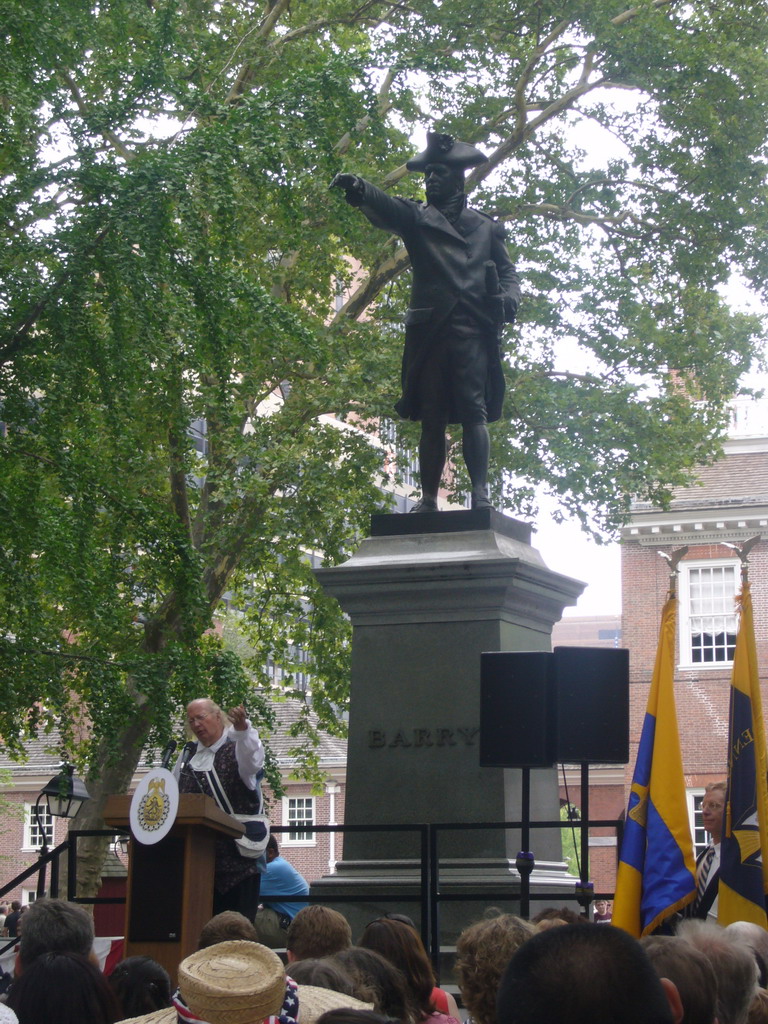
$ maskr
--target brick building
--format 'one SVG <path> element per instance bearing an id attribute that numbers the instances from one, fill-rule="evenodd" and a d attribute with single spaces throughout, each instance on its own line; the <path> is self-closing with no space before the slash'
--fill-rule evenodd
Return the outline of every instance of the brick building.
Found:
<path id="1" fill-rule="evenodd" d="M 335 871 L 335 862 L 342 857 L 343 837 L 341 833 L 320 833 L 312 830 L 311 825 L 341 824 L 344 820 L 344 800 L 346 788 L 346 740 L 321 732 L 318 750 L 319 766 L 326 778 L 321 792 L 314 792 L 310 784 L 291 777 L 295 767 L 295 759 L 290 752 L 297 742 L 289 733 L 290 726 L 298 720 L 301 703 L 295 699 L 276 705 L 279 729 L 268 741 L 278 761 L 285 793 L 282 798 L 275 798 L 267 789 L 264 796 L 270 805 L 270 817 L 273 824 L 287 830 L 274 832 L 282 853 L 309 882 Z M 286 829 L 290 825 L 298 826 L 294 829 Z"/>
<path id="2" fill-rule="evenodd" d="M 0 756 L 2 813 L 0 817 L 0 879 L 5 884 L 37 860 L 43 837 L 33 810 L 43 786 L 59 773 L 61 760 L 47 751 L 47 742 L 36 740 L 29 743 L 27 763 L 11 763 L 4 755 Z M 64 818 L 48 817 L 46 806 L 39 806 L 40 824 L 45 833 L 50 848 L 65 840 L 67 833 L 67 822 Z M 9 903 L 13 899 L 18 899 L 25 903 L 34 898 L 37 880 L 35 875 L 2 899 Z"/>

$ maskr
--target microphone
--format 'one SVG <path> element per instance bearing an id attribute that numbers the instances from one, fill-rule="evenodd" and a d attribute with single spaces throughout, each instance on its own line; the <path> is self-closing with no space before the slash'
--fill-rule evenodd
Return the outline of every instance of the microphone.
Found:
<path id="1" fill-rule="evenodd" d="M 161 759 L 161 766 L 163 769 L 167 769 L 171 758 L 177 746 L 177 742 L 174 740 L 170 740 L 163 751 Z"/>
<path id="2" fill-rule="evenodd" d="M 196 750 L 197 744 L 195 741 L 188 741 L 183 747 L 179 765 L 179 772 L 181 773 L 185 769 L 188 762 L 191 758 Z"/>

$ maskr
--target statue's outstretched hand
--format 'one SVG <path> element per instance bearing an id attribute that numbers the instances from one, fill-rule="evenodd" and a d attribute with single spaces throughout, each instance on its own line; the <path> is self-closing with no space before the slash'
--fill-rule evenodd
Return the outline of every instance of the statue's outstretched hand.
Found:
<path id="1" fill-rule="evenodd" d="M 356 175 L 342 172 L 336 175 L 330 184 L 329 188 L 338 188 L 348 190 L 355 188 L 357 181 Z"/>

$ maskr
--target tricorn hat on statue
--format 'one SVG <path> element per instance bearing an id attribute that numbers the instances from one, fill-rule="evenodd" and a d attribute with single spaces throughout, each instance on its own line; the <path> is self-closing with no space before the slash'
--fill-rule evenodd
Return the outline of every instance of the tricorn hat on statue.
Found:
<path id="1" fill-rule="evenodd" d="M 451 135 L 432 132 L 427 132 L 427 148 L 406 163 L 407 169 L 411 171 L 423 171 L 429 163 L 443 163 L 456 170 L 463 170 L 487 162 L 488 157 L 474 146 L 455 140 Z"/>

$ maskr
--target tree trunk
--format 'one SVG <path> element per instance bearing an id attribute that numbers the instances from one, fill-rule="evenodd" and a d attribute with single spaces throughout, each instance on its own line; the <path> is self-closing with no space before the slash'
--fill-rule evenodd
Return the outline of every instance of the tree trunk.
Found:
<path id="1" fill-rule="evenodd" d="M 149 726 L 149 712 L 145 702 L 139 706 L 138 700 L 136 712 L 131 721 L 114 740 L 102 740 L 95 754 L 90 773 L 86 780 L 90 799 L 84 802 L 70 825 L 70 834 L 76 830 L 106 828 L 103 817 L 106 800 L 110 795 L 127 793 L 142 752 Z M 77 843 L 77 877 L 76 896 L 81 897 L 96 897 L 101 884 L 101 873 L 106 854 L 111 842 L 111 836 L 80 838 Z"/>

